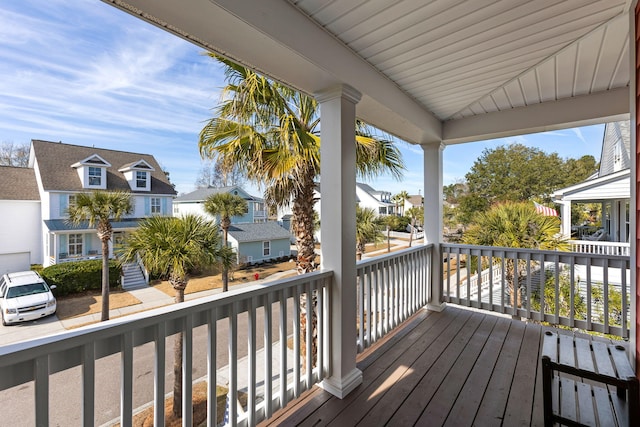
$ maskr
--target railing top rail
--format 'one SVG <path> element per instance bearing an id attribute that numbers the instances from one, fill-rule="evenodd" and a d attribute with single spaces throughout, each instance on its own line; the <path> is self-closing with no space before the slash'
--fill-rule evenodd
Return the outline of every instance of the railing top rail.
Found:
<path id="1" fill-rule="evenodd" d="M 541 255 L 547 258 L 572 254 L 574 258 L 608 259 L 618 261 L 628 261 L 630 257 L 627 255 L 606 255 L 586 253 L 578 253 L 566 251 L 542 250 L 536 249 L 520 248 L 498 247 L 448 243 L 441 243 L 441 247 L 445 249 L 468 250 L 466 251 L 484 252 L 481 254 L 485 256 L 485 252 L 490 252 L 491 254 L 500 253 L 510 254 L 517 253 L 515 254 Z"/>
<path id="2" fill-rule="evenodd" d="M 195 316 L 218 309 L 218 318 L 226 318 L 226 311 L 231 305 L 236 304 L 236 313 L 246 311 L 246 302 L 253 299 L 256 307 L 262 307 L 265 295 L 277 293 L 310 282 L 316 282 L 329 278 L 333 275 L 333 271 L 325 270 L 247 287 L 180 303 L 179 305 L 173 304 L 83 327 L 48 336 L 11 344 L 0 347 L 0 368 L 15 364 L 16 360 L 25 361 L 49 354 L 78 348 L 88 344 L 99 342 L 107 343 L 111 338 L 136 332 L 135 339 L 137 345 L 152 341 L 153 335 L 146 330 L 162 322 L 173 327 L 167 327 L 167 336 L 181 330 L 182 320 L 187 316 Z M 106 355 L 119 351 L 106 344 L 106 348 L 101 353 Z M 194 326 L 199 326 L 204 320 L 194 322 Z"/>
<path id="3" fill-rule="evenodd" d="M 358 269 L 379 263 L 379 262 L 391 259 L 402 257 L 408 254 L 425 250 L 433 249 L 434 245 L 431 243 L 426 245 L 418 244 L 417 246 L 404 249 L 377 256 L 373 258 L 369 258 L 356 262 L 356 268 Z"/>
<path id="4" fill-rule="evenodd" d="M 584 244 L 598 246 L 607 246 L 626 247 L 630 247 L 630 243 L 628 242 L 622 242 L 604 241 L 582 240 L 575 240 L 573 239 L 568 241 L 569 244 Z"/>

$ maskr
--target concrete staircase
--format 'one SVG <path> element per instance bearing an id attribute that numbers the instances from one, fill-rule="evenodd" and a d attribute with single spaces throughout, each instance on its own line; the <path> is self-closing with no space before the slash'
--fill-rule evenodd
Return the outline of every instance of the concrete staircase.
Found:
<path id="1" fill-rule="evenodd" d="M 138 289 L 143 288 L 149 286 L 142 271 L 140 267 L 137 263 L 126 263 L 122 265 L 122 271 L 123 275 L 122 280 L 122 286 L 123 290 L 127 290 Z"/>

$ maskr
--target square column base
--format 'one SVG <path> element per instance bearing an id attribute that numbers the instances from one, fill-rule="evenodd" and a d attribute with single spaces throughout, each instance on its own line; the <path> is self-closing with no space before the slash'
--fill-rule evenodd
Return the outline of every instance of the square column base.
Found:
<path id="1" fill-rule="evenodd" d="M 426 309 L 430 311 L 441 312 L 445 309 L 447 305 L 446 302 L 442 302 L 438 304 L 429 303 L 427 304 Z"/>
<path id="2" fill-rule="evenodd" d="M 333 376 L 322 381 L 319 386 L 333 395 L 341 399 L 345 397 L 358 386 L 363 383 L 363 373 L 358 369 L 356 368 L 344 377 L 340 379 Z"/>

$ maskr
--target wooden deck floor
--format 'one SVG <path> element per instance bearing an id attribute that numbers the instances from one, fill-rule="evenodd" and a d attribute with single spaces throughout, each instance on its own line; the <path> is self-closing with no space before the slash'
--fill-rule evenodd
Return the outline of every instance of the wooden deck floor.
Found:
<path id="1" fill-rule="evenodd" d="M 358 366 L 363 372 L 363 383 L 342 401 L 316 387 L 262 425 L 339 426 L 406 426 L 417 425 L 440 426 L 498 426 L 543 425 L 541 366 L 539 354 L 543 327 L 493 315 L 450 306 L 441 313 L 419 312 L 392 335 L 360 356 Z"/>

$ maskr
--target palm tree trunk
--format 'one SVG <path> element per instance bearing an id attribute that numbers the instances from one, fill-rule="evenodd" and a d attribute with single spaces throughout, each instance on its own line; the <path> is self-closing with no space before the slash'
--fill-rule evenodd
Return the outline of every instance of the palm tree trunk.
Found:
<path id="1" fill-rule="evenodd" d="M 387 236 L 387 252 L 389 252 L 391 251 L 390 240 L 390 225 L 388 225 L 386 226 Z"/>
<path id="2" fill-rule="evenodd" d="M 227 292 L 228 290 L 228 279 L 229 271 L 227 266 L 223 264 L 222 275 L 222 287 L 223 292 Z M 223 225 L 223 243 L 225 247 L 228 245 L 228 231 L 230 224 L 226 222 Z"/>
<path id="3" fill-rule="evenodd" d="M 297 258 L 297 268 L 298 274 L 302 274 L 313 271 L 316 267 L 315 258 L 314 219 L 314 205 L 315 203 L 313 193 L 315 184 L 314 181 L 315 173 L 310 169 L 303 176 L 304 182 L 300 183 L 300 189 L 298 193 L 294 198 L 292 210 L 293 210 L 294 230 L 296 238 L 296 245 L 298 253 Z M 300 296 L 300 322 L 301 326 L 300 333 L 301 352 L 307 357 L 311 357 L 313 367 L 317 358 L 317 298 L 305 294 Z M 309 325 L 306 324 L 306 316 L 307 310 L 312 310 L 311 321 L 312 334 L 311 355 L 305 354 L 306 344 L 306 329 Z M 309 298 L 312 300 L 308 303 Z"/>
<path id="4" fill-rule="evenodd" d="M 409 247 L 411 247 L 414 233 L 415 222 L 415 218 L 412 218 L 410 226 L 410 232 Z"/>
<path id="5" fill-rule="evenodd" d="M 109 243 L 110 237 L 108 236 L 101 239 L 102 247 L 102 304 L 101 321 L 109 320 Z"/>
<path id="6" fill-rule="evenodd" d="M 176 335 L 174 345 L 174 364 L 173 368 L 174 374 L 173 399 L 172 412 L 175 417 L 182 417 L 182 388 L 183 374 L 182 370 L 183 358 L 183 332 L 178 332 Z M 176 291 L 174 301 L 178 303 L 184 302 L 184 288 L 186 287 L 179 283 L 171 283 Z"/>

